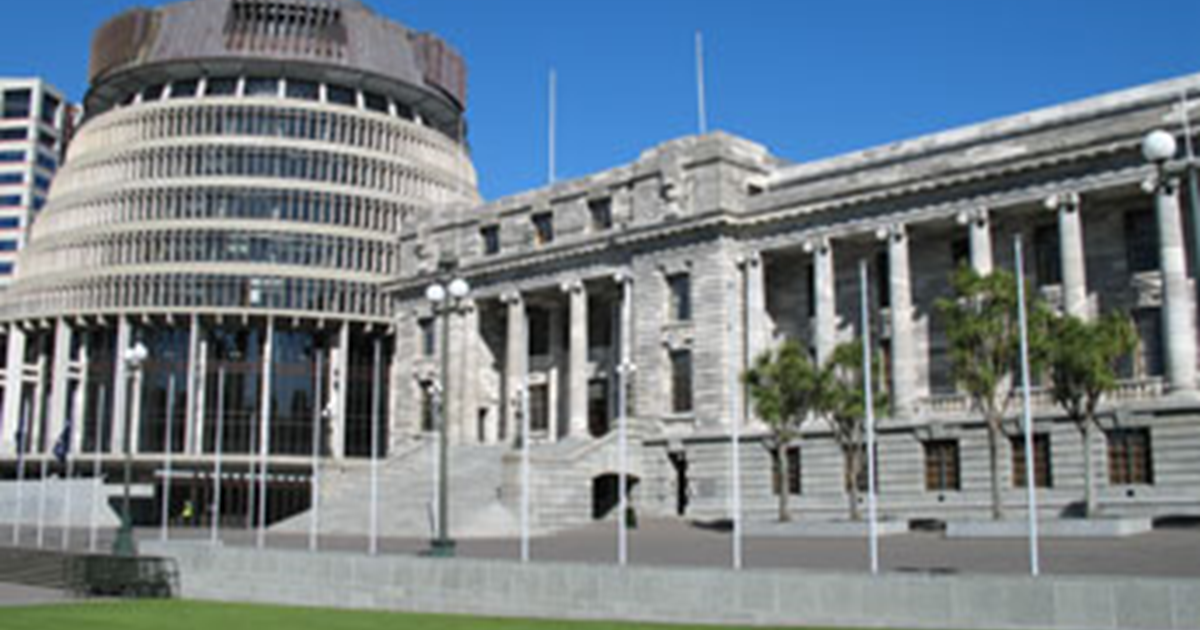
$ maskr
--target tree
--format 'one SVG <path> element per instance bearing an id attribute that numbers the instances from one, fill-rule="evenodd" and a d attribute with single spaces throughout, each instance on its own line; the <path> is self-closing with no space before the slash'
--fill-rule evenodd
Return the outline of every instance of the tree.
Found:
<path id="1" fill-rule="evenodd" d="M 821 372 L 817 388 L 820 394 L 818 412 L 829 426 L 843 455 L 844 477 L 849 503 L 849 518 L 854 521 L 860 520 L 859 501 L 859 484 L 865 455 L 866 409 L 862 341 L 839 344 Z M 872 360 L 873 407 L 877 418 L 884 415 L 889 404 L 885 393 L 881 357 L 874 352 Z"/>
<path id="2" fill-rule="evenodd" d="M 767 426 L 770 432 L 766 444 L 773 460 L 776 486 L 779 490 L 779 521 L 784 522 L 790 520 L 788 509 L 788 463 L 786 453 L 787 445 L 797 438 L 800 427 L 816 407 L 818 400 L 817 382 L 820 374 L 808 357 L 807 353 L 796 341 L 788 341 L 776 351 L 764 353 L 756 359 L 755 366 L 743 375 L 758 416 Z"/>
<path id="3" fill-rule="evenodd" d="M 1048 365 L 1051 371 L 1052 391 L 1055 400 L 1079 430 L 1083 444 L 1084 462 L 1084 517 L 1090 517 L 1096 512 L 1092 449 L 1092 429 L 1096 422 L 1097 410 L 1105 395 L 1117 387 L 1118 379 L 1117 373 L 1120 361 L 1132 353 L 1137 346 L 1138 340 L 1134 326 L 1128 318 L 1121 314 L 1111 313 L 1096 322 L 1089 322 L 1070 316 L 1056 318 L 1052 323 L 1051 341 L 1048 345 Z"/>
<path id="4" fill-rule="evenodd" d="M 999 521 L 1003 516 L 999 471 L 999 446 L 1003 431 L 1003 423 L 1019 379 L 1015 378 L 1020 356 L 1020 340 L 1017 281 L 1013 274 L 1003 270 L 984 276 L 964 266 L 953 277 L 954 298 L 937 300 L 936 308 L 944 319 L 956 381 L 969 398 L 974 410 L 984 417 L 988 432 L 992 517 Z M 1045 344 L 1045 328 L 1047 320 L 1044 308 L 1031 291 L 1027 291 L 1031 365 L 1041 365 Z"/>

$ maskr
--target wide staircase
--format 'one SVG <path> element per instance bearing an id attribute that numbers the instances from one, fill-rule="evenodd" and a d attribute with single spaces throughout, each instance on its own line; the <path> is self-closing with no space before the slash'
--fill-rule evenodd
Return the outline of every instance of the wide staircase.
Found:
<path id="1" fill-rule="evenodd" d="M 451 447 L 449 485 L 451 522 L 455 538 L 503 537 L 515 535 L 520 530 L 516 515 L 500 502 L 504 456 L 511 449 L 503 446 L 460 445 Z M 386 537 L 427 538 L 432 534 L 435 521 L 435 454 L 432 443 L 409 448 L 379 463 L 378 482 L 378 517 L 379 534 Z M 366 535 L 370 529 L 371 471 L 369 462 L 356 461 L 330 465 L 322 469 L 319 529 L 322 535 Z M 276 525 L 272 531 L 297 533 L 308 532 L 311 524 L 311 513 L 304 513 Z"/>

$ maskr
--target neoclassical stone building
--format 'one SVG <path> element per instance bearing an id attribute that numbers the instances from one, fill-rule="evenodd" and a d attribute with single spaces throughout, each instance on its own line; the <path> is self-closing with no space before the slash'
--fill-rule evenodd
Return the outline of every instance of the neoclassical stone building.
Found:
<path id="1" fill-rule="evenodd" d="M 723 134 L 686 138 L 649 150 L 632 164 L 451 214 L 428 215 L 405 225 L 396 295 L 398 399 L 392 430 L 414 437 L 431 428 L 422 383 L 435 379 L 442 334 L 423 292 L 431 282 L 458 274 L 475 286 L 465 307 L 451 316 L 448 414 L 456 443 L 513 444 L 527 382 L 534 448 L 535 510 L 540 525 L 578 522 L 611 507 L 615 461 L 616 387 L 624 365 L 629 376 L 629 422 L 634 444 L 634 502 L 648 512 L 714 519 L 727 514 L 731 476 L 728 457 L 732 422 L 743 424 L 747 510 L 764 518 L 774 506 L 768 456 L 759 443 L 763 433 L 738 381 L 754 357 L 789 338 L 801 341 L 823 362 L 837 344 L 860 335 L 859 262 L 871 269 L 870 311 L 886 364 L 891 411 L 880 423 L 879 476 L 882 510 L 887 518 L 950 518 L 985 515 L 989 484 L 985 427 L 956 385 L 935 300 L 951 295 L 951 274 L 962 264 L 984 273 L 1012 267 L 1015 236 L 1025 243 L 1028 278 L 1051 307 L 1088 319 L 1113 310 L 1132 316 L 1140 339 L 1092 445 L 1104 512 L 1200 515 L 1200 398 L 1196 394 L 1196 325 L 1180 187 L 1144 161 L 1139 145 L 1151 129 L 1182 130 L 1181 94 L 1200 90 L 1200 76 L 1192 76 L 812 163 L 788 164 L 760 145 Z M 1035 467 L 1046 516 L 1060 514 L 1082 497 L 1082 440 L 1043 390 L 1036 394 Z M 841 457 L 825 426 L 812 421 L 791 449 L 793 510 L 800 517 L 833 518 L 846 510 Z M 1015 404 L 1002 469 L 1007 503 L 1022 503 L 1023 454 Z M 499 494 L 517 496 L 517 461 L 510 454 Z"/>

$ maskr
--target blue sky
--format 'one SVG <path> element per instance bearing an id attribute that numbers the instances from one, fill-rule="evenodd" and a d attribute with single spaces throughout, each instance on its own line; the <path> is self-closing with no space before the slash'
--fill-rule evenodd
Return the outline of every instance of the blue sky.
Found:
<path id="1" fill-rule="evenodd" d="M 560 0 L 367 0 L 376 10 L 413 27 L 442 34 L 467 56 L 471 74 L 471 139 L 484 195 L 489 199 L 542 185 L 547 177 L 547 74 L 557 67 L 560 88 L 559 173 L 564 179 L 629 162 L 648 146 L 697 131 L 693 53 L 694 32 L 703 30 L 707 42 L 710 126 L 759 141 L 787 160 L 807 161 L 1200 70 L 1200 2 L 1191 0 Z M 42 75 L 77 98 L 84 92 L 89 35 L 107 16 L 138 3 L 131 0 L 11 0 L 5 3 L 5 36 L 0 39 L 0 75 Z"/>

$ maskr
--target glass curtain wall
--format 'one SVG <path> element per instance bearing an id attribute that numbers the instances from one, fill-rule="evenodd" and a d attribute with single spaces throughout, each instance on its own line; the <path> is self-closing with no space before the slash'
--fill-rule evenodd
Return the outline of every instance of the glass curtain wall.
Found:
<path id="1" fill-rule="evenodd" d="M 138 436 L 139 452 L 153 454 L 167 453 L 168 422 L 170 422 L 170 453 L 183 453 L 186 441 L 186 423 L 189 389 L 187 380 L 190 331 L 184 327 L 147 326 L 136 328 L 134 332 L 135 343 L 143 343 L 148 351 L 148 358 L 142 368 L 141 407 Z M 170 398 L 173 380 L 174 398 Z"/>
<path id="2" fill-rule="evenodd" d="M 375 388 L 380 388 L 378 416 L 379 430 L 378 457 L 385 458 L 388 453 L 388 404 L 389 390 L 388 377 L 393 345 L 386 335 L 354 331 L 351 335 L 351 345 L 348 390 L 348 399 L 346 403 L 345 452 L 348 458 L 371 458 L 371 430 L 372 408 L 376 401 Z M 376 383 L 375 366 L 376 343 L 380 349 L 380 377 Z"/>

